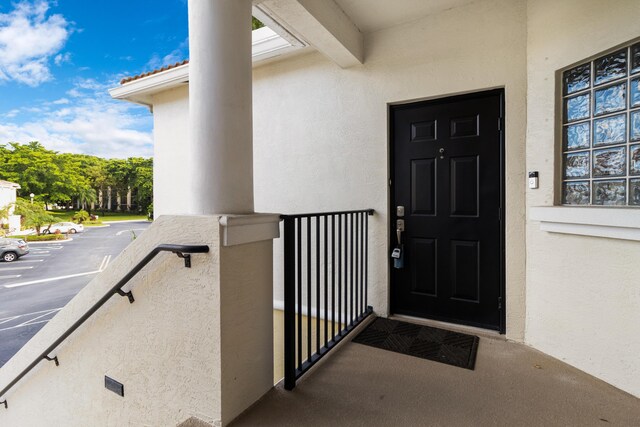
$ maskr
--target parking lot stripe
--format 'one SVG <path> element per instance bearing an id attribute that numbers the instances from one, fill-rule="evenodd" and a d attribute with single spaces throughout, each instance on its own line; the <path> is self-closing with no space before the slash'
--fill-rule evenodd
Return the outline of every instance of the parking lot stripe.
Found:
<path id="1" fill-rule="evenodd" d="M 1 271 L 18 270 L 25 270 L 34 268 L 33 266 L 15 267 L 8 267 L 0 266 L 0 273 Z"/>
<path id="2" fill-rule="evenodd" d="M 18 325 L 0 329 L 0 332 L 18 328 L 28 326 L 34 325 L 42 323 L 46 323 L 51 319 L 46 319 L 48 320 L 43 320 L 27 324 L 23 325 Z"/>
<path id="3" fill-rule="evenodd" d="M 108 255 L 104 257 L 99 267 L 98 271 L 100 271 L 100 272 L 105 270 L 111 259 L 111 255 Z"/>
<path id="4" fill-rule="evenodd" d="M 26 259 L 22 258 L 24 259 L 20 259 L 20 263 L 31 263 L 38 262 L 42 262 L 45 260 L 39 259 Z"/>
<path id="5" fill-rule="evenodd" d="M 69 278 L 78 277 L 89 275 L 96 274 L 100 272 L 99 270 L 95 271 L 89 272 L 69 275 L 51 278 L 18 283 L 8 285 L 4 285 L 4 288 L 12 288 L 49 282 L 61 280 Z"/>
<path id="6" fill-rule="evenodd" d="M 59 309 L 55 309 L 40 315 L 36 317 L 26 321 L 20 324 L 15 326 L 15 327 L 26 326 L 33 324 L 39 323 L 41 322 L 33 322 L 35 321 L 49 315 L 50 314 L 59 311 Z"/>
<path id="7" fill-rule="evenodd" d="M 5 319 L 0 319 L 0 325 L 4 323 L 8 322 L 20 317 L 21 316 L 11 316 L 13 317 L 3 318 Z"/>
<path id="8" fill-rule="evenodd" d="M 6 321 L 12 320 L 21 317 L 27 316 L 44 313 L 49 313 L 55 311 L 59 311 L 63 308 L 61 306 L 60 308 L 50 309 L 37 311 L 35 312 L 25 313 L 9 317 L 0 319 L 0 324 L 5 322 Z"/>
<path id="9" fill-rule="evenodd" d="M 0 276 L 0 279 L 9 279 L 18 278 L 22 276 L 20 275 L 3 275 L 5 276 Z"/>

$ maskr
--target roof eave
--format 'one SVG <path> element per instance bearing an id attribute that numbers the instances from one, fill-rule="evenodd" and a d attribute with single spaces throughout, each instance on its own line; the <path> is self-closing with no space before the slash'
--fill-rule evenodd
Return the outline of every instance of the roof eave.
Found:
<path id="1" fill-rule="evenodd" d="M 109 90 L 109 94 L 115 99 L 127 100 L 132 102 L 151 107 L 152 103 L 151 97 L 153 94 L 180 86 L 188 82 L 189 78 L 189 72 L 188 63 L 180 66 L 158 73 L 134 80 L 117 87 Z"/>
<path id="2" fill-rule="evenodd" d="M 110 95 L 115 99 L 125 100 L 152 108 L 152 95 L 167 90 L 181 86 L 189 81 L 189 66 L 188 62 L 182 65 L 170 66 L 166 69 L 153 71 L 144 76 L 138 76 L 126 79 L 120 86 L 109 90 Z M 268 27 L 264 27 L 252 32 L 252 63 L 254 67 L 297 54 L 305 51 L 306 43 L 286 39 Z"/>

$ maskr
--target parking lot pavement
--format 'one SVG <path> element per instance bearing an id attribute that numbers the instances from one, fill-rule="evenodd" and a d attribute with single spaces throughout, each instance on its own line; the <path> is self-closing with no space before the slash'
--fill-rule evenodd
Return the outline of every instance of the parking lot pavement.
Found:
<path id="1" fill-rule="evenodd" d="M 73 235 L 72 240 L 52 243 L 29 243 L 30 253 L 12 263 L 0 262 L 0 367 L 4 364 L 72 298 L 111 262 L 132 240 L 146 229 L 150 225 L 145 221 L 116 224 L 102 228 L 87 228 L 85 232 Z"/>
<path id="2" fill-rule="evenodd" d="M 17 261 L 10 263 L 0 263 L 0 283 L 12 279 L 19 279 L 25 274 L 29 276 L 35 271 L 37 275 L 37 270 L 46 257 L 50 256 L 53 250 L 54 251 L 63 249 L 64 246 L 51 244 L 45 247 L 43 246 L 30 246 L 30 253 Z"/>
<path id="3" fill-rule="evenodd" d="M 24 327 L 48 322 L 61 308 L 56 308 L 54 309 L 46 310 L 30 313 L 26 313 L 21 315 L 8 317 L 0 320 L 0 332 Z"/>

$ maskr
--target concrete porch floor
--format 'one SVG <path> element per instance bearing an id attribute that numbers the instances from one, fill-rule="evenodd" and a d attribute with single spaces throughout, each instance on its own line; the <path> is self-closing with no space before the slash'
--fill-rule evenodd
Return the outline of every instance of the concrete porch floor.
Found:
<path id="1" fill-rule="evenodd" d="M 334 351 L 314 370 L 301 379 L 294 391 L 288 392 L 279 384 L 257 403 L 232 423 L 232 427 L 249 426 L 605 426 L 640 426 L 640 400 L 553 358 L 524 345 L 481 336 L 475 370 L 468 370 L 349 342 Z"/>

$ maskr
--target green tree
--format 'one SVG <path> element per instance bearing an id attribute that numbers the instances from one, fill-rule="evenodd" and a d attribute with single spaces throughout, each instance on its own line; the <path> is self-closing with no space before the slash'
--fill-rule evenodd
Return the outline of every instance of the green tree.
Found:
<path id="1" fill-rule="evenodd" d="M 78 164 L 72 155 L 59 155 L 57 152 L 45 149 L 39 142 L 31 142 L 27 144 L 9 143 L 9 147 L 4 147 L 1 159 L 0 178 L 19 183 L 22 187 L 21 194 L 35 193 L 44 202 L 46 208 L 51 202 L 62 201 L 70 201 L 78 185 L 86 183 L 84 178 L 80 173 Z"/>
<path id="2" fill-rule="evenodd" d="M 111 187 L 112 191 L 118 194 L 122 197 L 126 197 L 133 180 L 133 171 L 129 162 L 123 159 L 110 159 L 105 167 L 110 178 L 109 186 Z"/>
<path id="3" fill-rule="evenodd" d="M 6 234 L 5 231 L 4 227 L 2 225 L 7 221 L 9 217 L 9 213 L 12 206 L 12 204 L 9 204 L 3 207 L 0 207 L 0 237 L 4 236 Z"/>
<path id="4" fill-rule="evenodd" d="M 132 157 L 127 159 L 107 159 L 81 154 L 63 154 L 47 149 L 38 142 L 31 142 L 27 144 L 10 143 L 0 146 L 0 178 L 16 182 L 21 185 L 20 195 L 24 196 L 34 192 L 36 199 L 45 203 L 45 209 L 51 203 L 68 203 L 76 201 L 85 209 L 90 209 L 92 203 L 99 201 L 104 212 L 104 199 L 110 187 L 113 194 L 117 193 L 124 198 L 131 189 L 137 211 L 144 212 L 152 201 L 153 189 L 153 160 L 149 158 Z"/>
<path id="5" fill-rule="evenodd" d="M 16 202 L 16 206 L 15 213 L 22 216 L 23 226 L 30 228 L 35 228 L 37 235 L 41 235 L 41 230 L 43 226 L 49 227 L 58 220 L 57 218 L 48 213 L 43 206 L 38 203 L 32 203 L 24 199 L 19 198 Z"/>
<path id="6" fill-rule="evenodd" d="M 137 209 L 138 212 L 146 212 L 153 199 L 153 159 L 137 158 L 129 158 L 128 161 L 130 165 L 132 172 L 131 188 L 135 192 Z"/>
<path id="7" fill-rule="evenodd" d="M 88 187 L 80 187 L 77 191 L 76 195 L 78 200 L 80 204 L 81 209 L 91 212 L 91 203 L 95 203 L 98 199 L 97 195 L 96 190 L 92 188 L 87 186 Z"/>
<path id="8" fill-rule="evenodd" d="M 254 17 L 252 17 L 252 31 L 260 28 L 264 27 L 264 25 L 261 21 Z"/>

